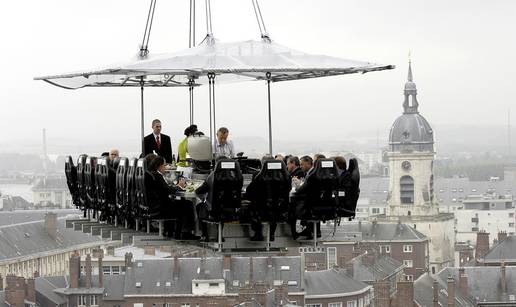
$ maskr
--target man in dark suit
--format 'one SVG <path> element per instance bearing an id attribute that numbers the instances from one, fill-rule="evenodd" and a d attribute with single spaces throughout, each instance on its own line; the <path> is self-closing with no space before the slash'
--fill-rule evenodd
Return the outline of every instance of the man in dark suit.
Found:
<path id="1" fill-rule="evenodd" d="M 172 162 L 172 155 L 171 142 L 170 137 L 164 134 L 161 134 L 161 122 L 158 118 L 152 121 L 152 125 L 153 133 L 147 135 L 144 139 L 144 156 L 151 153 L 154 153 L 164 158 L 168 164 Z"/>

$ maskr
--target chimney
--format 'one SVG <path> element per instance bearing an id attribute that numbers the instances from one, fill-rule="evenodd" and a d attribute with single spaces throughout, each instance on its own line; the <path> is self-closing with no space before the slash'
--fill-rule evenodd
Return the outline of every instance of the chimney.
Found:
<path id="1" fill-rule="evenodd" d="M 281 285 L 277 286 L 274 286 L 275 301 L 277 306 L 284 306 L 288 301 L 288 285 L 286 281 L 283 281 Z"/>
<path id="2" fill-rule="evenodd" d="M 388 281 L 378 281 L 373 284 L 375 296 L 374 299 L 375 304 L 373 305 L 376 307 L 390 307 L 390 285 Z"/>
<path id="3" fill-rule="evenodd" d="M 503 260 L 501 263 L 501 268 L 500 266 L 501 272 L 501 287 L 502 293 L 507 293 L 507 287 L 506 272 L 506 268 L 505 263 Z"/>
<path id="4" fill-rule="evenodd" d="M 506 231 L 501 231 L 499 232 L 498 233 L 498 242 L 500 243 L 504 241 L 506 239 L 507 239 L 508 236 Z"/>
<path id="5" fill-rule="evenodd" d="M 300 288 L 303 292 L 304 291 L 305 283 L 304 279 L 305 267 L 305 253 L 301 253 L 300 258 Z"/>
<path id="6" fill-rule="evenodd" d="M 488 233 L 484 231 L 477 232 L 476 250 L 475 257 L 477 260 L 484 257 L 486 255 L 489 250 L 489 233 Z"/>
<path id="7" fill-rule="evenodd" d="M 225 254 L 223 257 L 223 270 L 225 271 L 229 271 L 231 267 L 231 255 L 229 254 Z"/>
<path id="8" fill-rule="evenodd" d="M 86 288 L 91 288 L 92 282 L 92 268 L 91 257 L 89 253 L 86 257 L 85 265 L 86 283 Z"/>
<path id="9" fill-rule="evenodd" d="M 71 256 L 69 262 L 70 281 L 69 288 L 77 288 L 79 287 L 80 267 L 80 256 L 76 250 Z"/>
<path id="10" fill-rule="evenodd" d="M 173 278 L 174 280 L 178 280 L 180 271 L 180 266 L 179 259 L 177 255 L 175 255 L 174 258 Z"/>
<path id="11" fill-rule="evenodd" d="M 126 254 L 125 252 L 125 265 L 126 269 L 128 267 L 132 267 L 132 262 L 133 254 L 131 252 L 127 252 Z"/>
<path id="12" fill-rule="evenodd" d="M 396 296 L 397 306 L 413 306 L 414 298 L 414 291 L 413 282 L 411 281 L 399 281 L 401 282 L 397 282 L 397 294 Z"/>
<path id="13" fill-rule="evenodd" d="M 345 264 L 345 268 L 347 275 L 351 276 L 349 277 L 354 277 L 354 262 L 355 261 L 351 260 L 346 263 Z"/>
<path id="14" fill-rule="evenodd" d="M 55 240 L 57 237 L 57 214 L 53 212 L 47 212 L 45 215 L 44 226 L 46 231 L 51 238 Z"/>
<path id="15" fill-rule="evenodd" d="M 455 281 L 452 276 L 448 276 L 447 283 L 448 302 L 448 307 L 454 307 L 455 299 Z"/>
<path id="16" fill-rule="evenodd" d="M 6 278 L 5 301 L 9 306 L 14 307 L 23 307 L 25 306 L 24 302 L 26 297 L 25 296 L 26 291 L 25 288 L 25 283 L 23 278 L 19 278 L 13 275 L 7 275 Z"/>
<path id="17" fill-rule="evenodd" d="M 254 278 L 254 271 L 253 258 L 251 255 L 249 258 L 249 283 L 252 284 L 253 284 Z"/>
<path id="18" fill-rule="evenodd" d="M 433 282 L 433 307 L 439 307 L 439 285 L 436 279 L 434 279 Z"/>
<path id="19" fill-rule="evenodd" d="M 459 270 L 459 288 L 462 295 L 467 296 L 468 294 L 468 278 L 464 268 L 462 266 Z"/>
<path id="20" fill-rule="evenodd" d="M 34 303 L 36 302 L 35 280 L 34 278 L 28 278 L 26 281 L 25 289 L 25 293 L 26 299 L 27 300 Z"/>
<path id="21" fill-rule="evenodd" d="M 103 288 L 103 253 L 100 253 L 98 259 L 98 272 L 99 288 Z"/>

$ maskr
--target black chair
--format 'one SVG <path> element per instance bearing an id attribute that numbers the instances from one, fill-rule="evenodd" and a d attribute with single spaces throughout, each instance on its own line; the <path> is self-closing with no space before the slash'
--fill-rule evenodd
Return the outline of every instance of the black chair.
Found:
<path id="1" fill-rule="evenodd" d="M 128 160 L 128 165 L 126 179 L 126 185 L 125 192 L 124 196 L 127 207 L 127 212 L 126 210 L 128 224 L 130 225 L 135 224 L 136 229 L 138 230 L 139 226 L 137 222 L 139 214 L 139 209 L 136 200 L 136 177 L 135 177 L 137 162 L 138 161 L 135 157 Z"/>
<path id="2" fill-rule="evenodd" d="M 125 227 L 128 227 L 129 209 L 126 195 L 127 191 L 127 176 L 129 161 L 127 157 L 121 157 L 117 159 L 118 165 L 116 169 L 115 190 L 115 201 L 116 221 L 125 221 Z"/>
<path id="3" fill-rule="evenodd" d="M 85 166 L 86 158 L 87 156 L 83 154 L 78 157 L 77 162 L 77 179 L 76 183 L 78 194 L 78 198 L 79 206 L 83 211 L 84 217 L 86 217 L 87 213 L 89 213 L 89 208 L 87 207 L 86 194 L 86 187 L 84 175 Z"/>
<path id="4" fill-rule="evenodd" d="M 96 218 L 98 209 L 97 194 L 95 182 L 96 177 L 95 172 L 97 158 L 93 157 L 87 156 L 85 160 L 84 169 L 84 182 L 86 198 L 86 206 L 89 210 L 93 210 L 93 218 Z"/>
<path id="5" fill-rule="evenodd" d="M 72 197 L 72 201 L 75 206 L 82 209 L 79 200 L 79 191 L 77 187 L 77 169 L 74 164 L 71 156 L 67 156 L 65 159 L 65 173 L 67 185 L 69 190 Z"/>
<path id="6" fill-rule="evenodd" d="M 118 227 L 118 212 L 116 204 L 116 174 L 120 159 L 116 158 L 115 160 L 111 160 L 107 159 L 106 164 L 107 171 L 104 175 L 104 177 L 106 188 L 106 196 L 107 206 L 109 213 L 109 219 Z"/>
<path id="7" fill-rule="evenodd" d="M 260 171 L 253 179 L 246 190 L 246 198 L 251 201 L 252 209 L 252 227 L 255 232 L 254 240 L 262 240 L 262 226 L 261 222 L 265 221 L 270 223 L 269 232 L 269 239 L 273 241 L 276 228 L 277 222 L 285 222 L 288 220 L 289 204 L 289 195 L 291 188 L 291 177 L 284 162 L 272 159 L 264 162 Z"/>
<path id="8" fill-rule="evenodd" d="M 347 170 L 342 173 L 339 179 L 338 201 L 337 214 L 340 218 L 341 217 L 349 218 L 350 220 L 354 218 L 356 213 L 356 209 L 360 191 L 359 185 L 360 183 L 360 176 L 357 159 L 353 158 L 349 160 L 349 165 Z"/>
<path id="9" fill-rule="evenodd" d="M 318 159 L 315 163 L 313 172 L 306 178 L 307 190 L 306 202 L 305 203 L 307 211 L 307 220 L 326 221 L 335 219 L 337 215 L 337 200 L 339 180 L 337 168 L 334 159 Z"/>
<path id="10" fill-rule="evenodd" d="M 224 159 L 218 161 L 213 172 L 208 177 L 209 182 L 208 201 L 211 205 L 211 209 L 209 212 L 209 217 L 203 220 L 203 222 L 210 223 L 218 223 L 218 243 L 219 251 L 221 251 L 223 238 L 222 234 L 224 222 L 238 221 L 240 218 L 241 198 L 243 183 L 243 178 L 239 164 L 234 160 L 228 159 Z"/>
<path id="11" fill-rule="evenodd" d="M 140 221 L 145 220 L 146 222 L 146 230 L 148 234 L 150 231 L 150 215 L 151 213 L 149 204 L 147 200 L 147 187 L 149 179 L 149 175 L 147 171 L 147 164 L 145 158 L 140 158 L 137 162 L 135 169 L 135 203 L 137 210 L 137 214 L 136 223 L 138 229 Z"/>
<path id="12" fill-rule="evenodd" d="M 218 161 L 215 167 L 213 178 L 213 184 L 210 192 L 212 209 L 211 209 L 210 215 L 213 220 L 219 222 L 227 222 L 239 220 L 239 213 L 241 206 L 241 197 L 243 182 L 243 177 L 239 165 L 236 161 L 229 159 L 224 159 Z"/>
<path id="13" fill-rule="evenodd" d="M 97 209 L 100 213 L 100 220 L 106 221 L 110 221 L 110 212 L 108 202 L 108 197 L 107 166 L 107 162 L 108 162 L 106 157 L 99 157 L 96 164 L 95 169 L 95 182 L 97 202 Z"/>

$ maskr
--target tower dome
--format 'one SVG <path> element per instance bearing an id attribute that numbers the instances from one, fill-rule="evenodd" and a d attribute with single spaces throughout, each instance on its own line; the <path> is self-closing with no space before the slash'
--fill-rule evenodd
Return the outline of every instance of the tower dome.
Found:
<path id="1" fill-rule="evenodd" d="M 405 98 L 403 104 L 404 113 L 397 118 L 391 128 L 389 138 L 390 152 L 411 152 L 415 151 L 424 152 L 433 152 L 434 148 L 433 147 L 434 142 L 433 131 L 427 120 L 418 112 L 417 89 L 416 85 L 413 81 L 411 63 L 409 60 L 408 79 L 405 84 L 404 93 Z"/>

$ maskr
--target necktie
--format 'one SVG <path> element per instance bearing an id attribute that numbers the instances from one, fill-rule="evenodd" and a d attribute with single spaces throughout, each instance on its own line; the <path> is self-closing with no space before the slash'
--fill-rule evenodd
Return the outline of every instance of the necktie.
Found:
<path id="1" fill-rule="evenodd" d="M 160 137 L 159 136 L 160 135 L 156 136 L 156 142 L 157 148 L 159 151 L 160 148 L 160 144 L 161 146 L 160 141 Z"/>

